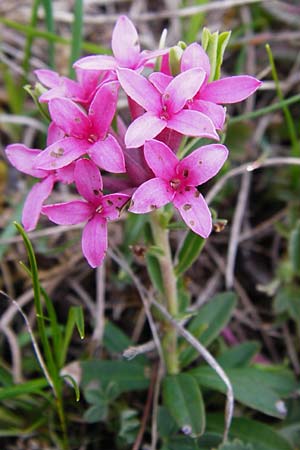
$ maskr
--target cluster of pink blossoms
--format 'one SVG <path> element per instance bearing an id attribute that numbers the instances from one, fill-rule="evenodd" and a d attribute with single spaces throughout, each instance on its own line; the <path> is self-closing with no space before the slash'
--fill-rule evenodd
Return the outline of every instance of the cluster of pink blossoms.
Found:
<path id="1" fill-rule="evenodd" d="M 217 131 L 222 129 L 225 119 L 225 104 L 238 102 L 250 96 L 262 83 L 250 76 L 235 76 L 209 82 L 210 64 L 208 56 L 199 44 L 194 43 L 186 47 L 180 59 L 180 73 L 173 77 L 170 69 L 168 49 L 153 51 L 140 51 L 137 31 L 131 21 L 125 16 L 121 16 L 115 26 L 112 37 L 113 56 L 99 55 L 85 57 L 75 62 L 76 82 L 49 70 L 36 70 L 37 79 L 48 89 L 40 98 L 40 102 L 47 103 L 51 119 L 47 139 L 47 146 L 43 151 L 29 148 L 21 144 L 8 145 L 6 154 L 11 164 L 19 170 L 41 180 L 33 186 L 24 205 L 22 221 L 27 232 L 36 227 L 41 212 L 56 224 L 70 225 L 85 222 L 82 238 L 82 247 L 84 255 L 92 268 L 101 265 L 107 249 L 107 223 L 118 218 L 128 202 L 130 211 L 137 214 L 149 212 L 172 202 L 189 228 L 204 238 L 211 233 L 212 221 L 209 209 L 197 187 L 217 174 L 228 156 L 228 149 L 222 144 L 212 144 L 200 147 L 181 160 L 177 158 L 176 154 L 183 136 L 207 138 L 218 141 L 219 137 Z M 57 182 L 74 183 L 78 194 L 83 198 L 64 203 L 44 205 Z M 122 89 L 127 97 L 132 120 L 127 129 L 117 112 L 117 102 Z M 154 62 L 159 57 L 161 61 L 159 72 L 154 70 Z M 118 174 L 113 177 L 106 173 Z"/>

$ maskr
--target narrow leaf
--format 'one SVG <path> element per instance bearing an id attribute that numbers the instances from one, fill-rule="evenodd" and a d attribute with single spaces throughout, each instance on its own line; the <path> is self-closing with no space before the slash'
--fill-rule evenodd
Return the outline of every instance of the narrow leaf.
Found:
<path id="1" fill-rule="evenodd" d="M 192 437 L 200 436 L 204 432 L 205 426 L 205 410 L 201 392 L 194 378 L 188 374 L 184 373 L 176 375 L 170 375 L 165 378 L 163 382 L 163 398 L 164 404 L 175 421 L 180 428 L 182 432 Z"/>

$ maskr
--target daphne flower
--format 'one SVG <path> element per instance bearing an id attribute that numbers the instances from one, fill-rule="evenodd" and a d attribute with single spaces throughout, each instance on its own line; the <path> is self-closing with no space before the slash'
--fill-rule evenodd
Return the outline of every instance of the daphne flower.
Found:
<path id="1" fill-rule="evenodd" d="M 76 104 L 70 100 L 65 98 L 55 98 L 49 101 L 49 109 L 51 117 L 56 126 L 62 129 L 67 137 L 62 138 L 46 148 L 37 158 L 35 167 L 48 170 L 53 168 L 57 169 L 65 166 L 71 162 L 86 154 L 100 167 L 110 172 L 119 173 L 125 171 L 125 166 L 123 152 L 117 140 L 108 131 L 115 113 L 118 90 L 118 82 L 105 83 L 105 84 L 99 88 L 90 106 L 87 114 Z"/>
<path id="2" fill-rule="evenodd" d="M 64 225 L 72 225 L 87 221 L 82 234 L 82 251 L 88 262 L 92 267 L 96 267 L 102 263 L 107 249 L 107 222 L 118 219 L 120 214 L 121 209 L 130 197 L 126 194 L 120 193 L 105 195 L 102 194 L 103 183 L 102 178 L 98 169 L 92 161 L 85 159 L 80 159 L 75 164 L 74 176 L 76 186 L 78 191 L 85 200 L 76 200 L 69 202 L 58 204 L 47 205 L 42 208 L 42 213 L 48 216 L 51 221 L 57 224 Z"/>
<path id="3" fill-rule="evenodd" d="M 146 112 L 131 123 L 127 131 L 125 138 L 125 143 L 127 147 L 140 147 L 145 141 L 157 136 L 160 132 L 166 128 L 171 129 L 183 134 L 190 136 L 209 137 L 207 138 L 219 139 L 212 122 L 209 118 L 200 112 L 184 109 L 187 101 L 195 96 L 204 79 L 206 73 L 201 69 L 195 69 L 189 70 L 177 76 L 164 88 L 160 88 L 153 82 L 150 76 L 150 81 L 136 72 L 129 69 L 119 69 L 117 72 L 120 83 L 127 95 L 144 108 Z"/>
<path id="4" fill-rule="evenodd" d="M 41 152 L 41 150 L 29 148 L 21 144 L 13 144 L 8 146 L 5 151 L 8 159 L 13 166 L 20 171 L 36 178 L 42 179 L 42 181 L 34 185 L 28 195 L 24 204 L 22 215 L 22 223 L 26 231 L 32 231 L 36 226 L 41 212 L 42 206 L 45 201 L 50 195 L 56 182 L 62 182 L 68 184 L 72 183 L 74 180 L 74 162 L 58 170 L 50 170 L 34 169 L 34 161 Z"/>
<path id="5" fill-rule="evenodd" d="M 132 70 L 142 69 L 149 60 L 157 57 L 167 52 L 167 49 L 154 51 L 140 51 L 139 38 L 135 27 L 131 21 L 126 16 L 122 15 L 117 21 L 113 31 L 111 45 L 113 53 L 113 56 L 107 55 L 94 55 L 85 57 L 78 60 L 74 65 L 75 68 L 79 68 L 87 70 L 115 70 L 120 67 L 134 69 Z"/>
<path id="6" fill-rule="evenodd" d="M 225 146 L 218 144 L 213 144 L 201 147 L 195 150 L 190 155 L 179 161 L 171 149 L 162 142 L 155 140 L 145 142 L 144 151 L 145 158 L 149 166 L 154 173 L 155 177 L 142 184 L 135 192 L 132 197 L 132 201 L 129 211 L 136 213 L 146 213 L 163 206 L 171 202 L 178 210 L 186 224 L 190 228 L 196 233 L 205 238 L 210 234 L 212 227 L 212 221 L 209 209 L 203 197 L 196 188 L 217 174 L 227 158 L 228 154 L 228 150 Z"/>

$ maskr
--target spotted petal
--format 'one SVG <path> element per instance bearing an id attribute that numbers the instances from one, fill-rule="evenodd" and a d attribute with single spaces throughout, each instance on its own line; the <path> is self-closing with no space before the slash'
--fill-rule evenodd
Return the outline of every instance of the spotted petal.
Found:
<path id="1" fill-rule="evenodd" d="M 188 156 L 183 159 L 179 164 L 177 168 L 178 172 L 186 174 L 185 183 L 191 186 L 197 186 L 204 183 L 208 180 L 216 175 L 222 167 L 228 156 L 228 150 L 224 145 L 218 144 L 213 144 L 209 145 L 203 146 L 195 150 Z"/>
<path id="2" fill-rule="evenodd" d="M 91 146 L 91 145 L 88 141 L 77 139 L 72 137 L 68 137 L 60 140 L 51 145 L 38 155 L 34 163 L 34 167 L 43 169 L 48 170 L 53 170 L 61 168 L 69 164 L 77 159 L 81 156 L 84 155 Z"/>
<path id="3" fill-rule="evenodd" d="M 207 238 L 211 232 L 212 228 L 212 223 L 211 214 L 207 205 L 202 195 L 198 192 L 196 188 L 191 187 L 189 190 L 185 190 L 177 193 L 174 198 L 173 202 L 174 206 L 178 209 L 183 219 L 187 225 L 190 229 L 204 238 Z"/>
<path id="4" fill-rule="evenodd" d="M 101 175 L 99 170 L 97 166 L 91 161 L 87 159 L 81 159 L 76 162 L 74 173 L 74 177 L 77 189 L 81 196 L 85 198 L 89 202 L 95 204 L 99 204 L 99 199 L 102 195 L 103 184 Z"/>
<path id="5" fill-rule="evenodd" d="M 102 215 L 107 219 L 111 220 L 115 220 L 119 218 L 121 209 L 126 203 L 129 200 L 130 196 L 126 194 L 120 193 L 114 193 L 116 194 L 111 194 L 103 196 L 102 201 L 103 211 Z"/>
<path id="6" fill-rule="evenodd" d="M 129 211 L 136 213 L 146 213 L 163 206 L 172 201 L 173 195 L 173 191 L 167 182 L 159 178 L 154 178 L 147 181 L 140 186 L 135 192 L 132 197 L 132 202 Z"/>
<path id="7" fill-rule="evenodd" d="M 49 111 L 52 119 L 56 124 L 60 128 L 68 135 L 73 137 L 82 138 L 88 137 L 90 129 L 90 122 L 87 116 L 83 111 L 77 104 L 70 100 L 66 98 L 55 98 L 49 101 Z"/>

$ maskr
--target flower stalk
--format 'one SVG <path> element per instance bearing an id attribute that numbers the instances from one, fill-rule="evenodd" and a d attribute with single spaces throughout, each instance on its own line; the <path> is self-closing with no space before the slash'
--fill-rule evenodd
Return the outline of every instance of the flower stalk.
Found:
<path id="1" fill-rule="evenodd" d="M 156 211 L 151 213 L 151 227 L 155 244 L 164 252 L 158 256 L 164 289 L 164 303 L 169 313 L 175 318 L 178 314 L 178 302 L 177 281 L 174 270 L 172 257 L 169 238 L 169 230 L 166 229 L 161 220 L 161 214 Z M 168 323 L 166 323 L 164 328 L 165 332 L 162 343 L 166 366 L 168 373 L 175 374 L 179 372 L 179 367 L 177 347 L 177 333 L 174 327 Z"/>

